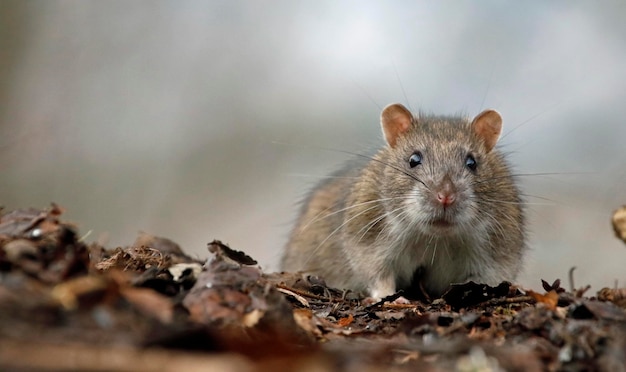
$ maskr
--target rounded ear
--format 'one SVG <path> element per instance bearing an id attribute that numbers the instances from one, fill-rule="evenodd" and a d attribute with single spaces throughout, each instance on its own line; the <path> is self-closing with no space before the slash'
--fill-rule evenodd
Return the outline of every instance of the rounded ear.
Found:
<path id="1" fill-rule="evenodd" d="M 391 147 L 395 147 L 398 138 L 409 129 L 413 120 L 413 116 L 407 108 L 400 104 L 391 104 L 384 108 L 381 114 L 381 126 L 386 141 Z"/>
<path id="2" fill-rule="evenodd" d="M 477 135 L 482 138 L 488 152 L 494 148 L 500 136 L 502 127 L 502 119 L 500 115 L 496 110 L 489 109 L 482 112 L 475 117 L 472 122 L 472 128 Z"/>

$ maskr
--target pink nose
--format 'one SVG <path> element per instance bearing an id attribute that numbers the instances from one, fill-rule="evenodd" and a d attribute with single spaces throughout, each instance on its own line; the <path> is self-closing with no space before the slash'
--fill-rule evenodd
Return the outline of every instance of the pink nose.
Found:
<path id="1" fill-rule="evenodd" d="M 437 195 L 437 200 L 441 203 L 444 208 L 449 206 L 453 204 L 456 198 L 455 194 L 454 193 L 442 192 L 438 192 Z"/>

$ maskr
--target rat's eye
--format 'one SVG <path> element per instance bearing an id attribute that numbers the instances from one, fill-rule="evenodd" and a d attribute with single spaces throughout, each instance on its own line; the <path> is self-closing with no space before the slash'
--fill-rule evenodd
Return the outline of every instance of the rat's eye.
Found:
<path id="1" fill-rule="evenodd" d="M 422 164 L 422 156 L 421 152 L 417 151 L 418 152 L 413 153 L 409 159 L 409 164 L 411 168 L 413 168 L 417 166 Z"/>
<path id="2" fill-rule="evenodd" d="M 468 154 L 465 161 L 465 166 L 472 171 L 476 171 L 477 165 L 477 163 L 474 157 L 470 154 Z"/>

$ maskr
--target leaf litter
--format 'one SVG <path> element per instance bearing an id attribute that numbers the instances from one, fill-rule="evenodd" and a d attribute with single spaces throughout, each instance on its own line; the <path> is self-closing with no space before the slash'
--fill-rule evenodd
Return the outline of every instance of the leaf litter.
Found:
<path id="1" fill-rule="evenodd" d="M 46 210 L 24 209 L 0 214 L 0 370 L 158 371 L 214 369 L 240 371 L 291 370 L 349 371 L 404 370 L 462 371 L 623 370 L 626 363 L 626 288 L 603 288 L 594 296 L 586 297 L 587 288 L 565 290 L 558 279 L 551 284 L 541 279 L 543 292 L 535 292 L 506 282 L 494 287 L 472 282 L 452 285 L 440 299 L 414 298 L 400 293 L 373 304 L 348 291 L 327 287 L 322 278 L 296 273 L 264 273 L 253 258 L 216 240 L 208 244 L 207 259 L 193 258 L 171 240 L 141 232 L 132 245 L 110 249 L 94 243 L 87 245 L 79 239 L 76 226 L 61 220 L 63 209 L 54 204 Z"/>

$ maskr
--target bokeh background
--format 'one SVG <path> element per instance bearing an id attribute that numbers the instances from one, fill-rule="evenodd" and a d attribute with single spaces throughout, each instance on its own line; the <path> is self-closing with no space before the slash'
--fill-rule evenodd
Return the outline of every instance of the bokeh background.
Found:
<path id="1" fill-rule="evenodd" d="M 311 186 L 351 156 L 331 149 L 360 152 L 382 143 L 378 121 L 380 109 L 390 102 L 403 102 L 415 110 L 447 114 L 461 113 L 471 116 L 488 107 L 496 108 L 504 116 L 505 134 L 501 143 L 521 177 L 528 204 L 531 250 L 520 283 L 540 289 L 539 279 L 566 279 L 569 268 L 576 265 L 576 286 L 591 284 L 595 290 L 618 283 L 625 286 L 626 247 L 614 237 L 610 223 L 611 212 L 626 202 L 626 146 L 626 29 L 624 1 L 524 1 L 238 1 L 57 1 L 0 0 L 0 204 L 7 208 L 46 206 L 53 200 L 67 209 L 66 218 L 77 222 L 88 240 L 99 240 L 111 247 L 131 244 L 139 230 L 171 238 L 195 256 L 207 257 L 206 243 L 216 237 L 257 258 L 265 269 L 274 270 L 297 210 L 297 203 Z"/>

